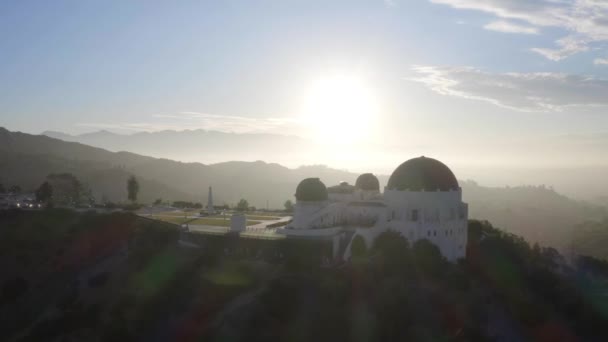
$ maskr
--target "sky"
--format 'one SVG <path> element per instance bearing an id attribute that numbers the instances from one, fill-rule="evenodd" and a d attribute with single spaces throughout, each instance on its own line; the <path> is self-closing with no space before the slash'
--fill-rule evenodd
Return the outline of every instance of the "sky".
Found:
<path id="1" fill-rule="evenodd" d="M 456 166 L 584 166 L 608 163 L 608 0 L 470 0 L 262 1 L 48 1 L 8 0 L 0 2 L 0 125 L 12 130 L 38 134 L 48 129 L 76 134 L 105 129 L 123 134 L 144 131 L 197 129 L 297 135 L 328 146 L 317 162 L 356 170 L 375 162 L 379 173 L 409 156 L 429 154 Z"/>

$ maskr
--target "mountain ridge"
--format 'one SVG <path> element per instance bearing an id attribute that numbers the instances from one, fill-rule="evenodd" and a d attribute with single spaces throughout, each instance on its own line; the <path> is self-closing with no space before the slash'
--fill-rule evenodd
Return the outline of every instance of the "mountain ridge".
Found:
<path id="1" fill-rule="evenodd" d="M 74 135 L 56 131 L 45 131 L 40 134 L 70 142 L 77 142 L 87 145 L 102 148 L 112 152 L 127 151 L 149 156 L 189 162 L 199 162 L 214 163 L 229 160 L 248 160 L 252 161 L 263 159 L 280 161 L 284 156 L 309 153 L 308 149 L 315 144 L 298 136 L 263 133 L 232 133 L 210 130 L 195 129 L 191 130 L 165 130 L 153 132 L 137 132 L 130 134 L 121 134 L 103 130 Z"/>

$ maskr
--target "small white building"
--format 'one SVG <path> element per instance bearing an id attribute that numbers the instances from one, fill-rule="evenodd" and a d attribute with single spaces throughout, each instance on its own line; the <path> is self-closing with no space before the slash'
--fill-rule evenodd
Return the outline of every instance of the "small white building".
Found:
<path id="1" fill-rule="evenodd" d="M 235 213 L 231 216 L 231 220 L 230 231 L 233 232 L 242 232 L 246 230 L 246 225 L 247 219 L 245 214 L 243 213 Z"/>
<path id="2" fill-rule="evenodd" d="M 304 179 L 297 187 L 293 221 L 283 229 L 276 231 L 289 237 L 300 237 L 326 239 L 333 238 L 335 247 L 346 237 L 350 240 L 342 255 L 337 255 L 339 248 L 334 247 L 334 257 L 350 258 L 350 245 L 357 236 L 362 236 L 367 248 L 371 248 L 377 236 L 386 231 L 390 230 L 398 232 L 413 243 L 421 239 L 426 239 L 435 244 L 447 260 L 454 262 L 466 256 L 468 212 L 468 205 L 462 201 L 462 191 L 455 176 L 446 165 L 437 160 L 425 156 L 408 160 L 403 163 L 393 172 L 383 193 L 380 192 L 378 178 L 368 173 L 359 176 L 354 186 L 344 182 L 332 187 L 328 188 L 317 178 Z"/>

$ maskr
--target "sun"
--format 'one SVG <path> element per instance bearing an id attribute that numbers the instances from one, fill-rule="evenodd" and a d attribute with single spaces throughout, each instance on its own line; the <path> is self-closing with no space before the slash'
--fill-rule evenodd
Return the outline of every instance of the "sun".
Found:
<path id="1" fill-rule="evenodd" d="M 373 91 L 359 74 L 333 74 L 318 79 L 311 83 L 304 97 L 304 103 L 302 111 L 302 118 L 311 128 L 313 136 L 320 140 L 340 144 L 352 143 L 366 139 L 369 135 L 372 126 L 378 114 L 378 105 Z"/>

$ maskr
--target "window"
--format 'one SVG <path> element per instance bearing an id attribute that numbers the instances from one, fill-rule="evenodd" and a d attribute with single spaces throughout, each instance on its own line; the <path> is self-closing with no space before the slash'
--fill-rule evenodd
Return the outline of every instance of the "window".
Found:
<path id="1" fill-rule="evenodd" d="M 415 210 L 412 210 L 411 220 L 415 222 L 419 221 L 418 220 L 418 214 L 419 214 L 417 209 L 413 209 Z"/>
<path id="2" fill-rule="evenodd" d="M 427 236 L 429 236 L 430 238 L 431 234 L 431 231 L 429 231 L 431 230 L 427 231 Z"/>
<path id="3" fill-rule="evenodd" d="M 433 236 L 437 236 L 437 231 L 433 231 Z"/>

